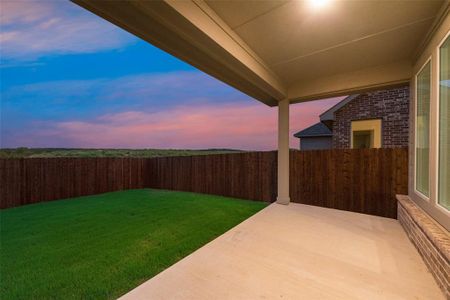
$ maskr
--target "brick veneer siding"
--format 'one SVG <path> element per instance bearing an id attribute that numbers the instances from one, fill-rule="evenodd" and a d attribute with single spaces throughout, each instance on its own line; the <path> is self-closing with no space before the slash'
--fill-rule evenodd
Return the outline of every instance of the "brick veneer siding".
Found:
<path id="1" fill-rule="evenodd" d="M 402 87 L 365 93 L 360 95 L 335 112 L 335 121 L 333 125 L 333 148 L 350 148 L 351 121 L 369 119 L 382 119 L 382 147 L 408 147 L 409 111 L 409 86 Z"/>
<path id="2" fill-rule="evenodd" d="M 447 299 L 450 299 L 450 263 L 450 237 L 448 231 L 433 221 L 431 217 L 416 205 L 408 196 L 402 195 L 397 195 L 398 203 L 398 219 L 411 241 L 417 249 Z"/>

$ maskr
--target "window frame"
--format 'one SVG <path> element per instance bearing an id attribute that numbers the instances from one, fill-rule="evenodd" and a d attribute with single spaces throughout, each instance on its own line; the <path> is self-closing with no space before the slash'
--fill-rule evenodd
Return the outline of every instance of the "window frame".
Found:
<path id="1" fill-rule="evenodd" d="M 438 44 L 435 50 L 436 64 L 436 78 L 435 82 L 436 94 L 436 117 L 434 121 L 434 124 L 436 128 L 435 136 L 436 142 L 436 146 L 434 150 L 436 163 L 435 161 L 436 167 L 434 171 L 435 181 L 433 185 L 436 191 L 436 196 L 433 202 L 435 207 L 448 216 L 450 216 L 450 210 L 446 208 L 439 203 L 439 174 L 440 142 L 439 138 L 440 134 L 440 128 L 439 124 L 440 118 L 440 61 L 440 50 L 445 41 L 450 37 L 450 30 L 447 33 Z"/>
<path id="2" fill-rule="evenodd" d="M 431 183 L 432 185 L 431 176 L 431 157 L 429 154 L 428 159 L 429 166 L 428 169 L 428 176 L 429 192 L 430 196 L 425 195 L 417 189 L 417 138 L 418 134 L 417 129 L 417 123 L 418 91 L 418 76 L 427 65 L 430 64 L 430 111 L 428 131 L 429 137 L 429 151 L 431 154 L 431 136 L 432 132 L 431 127 L 432 120 L 431 115 L 432 90 L 433 82 L 433 73 L 432 56 L 430 55 L 422 65 L 419 69 L 414 76 L 414 103 L 414 162 L 413 191 L 420 199 L 430 203 L 431 193 Z"/>

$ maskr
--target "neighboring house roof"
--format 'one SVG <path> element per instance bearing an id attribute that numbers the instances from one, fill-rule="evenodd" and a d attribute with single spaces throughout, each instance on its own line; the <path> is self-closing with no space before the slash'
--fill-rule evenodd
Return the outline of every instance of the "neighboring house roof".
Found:
<path id="1" fill-rule="evenodd" d="M 359 96 L 359 94 L 355 94 L 355 95 L 348 96 L 341 101 L 336 104 L 320 115 L 320 121 L 324 123 L 327 127 L 331 129 L 332 127 L 332 123 L 335 119 L 335 112 L 347 104 L 354 99 Z"/>
<path id="2" fill-rule="evenodd" d="M 307 137 L 315 137 L 332 136 L 332 131 L 333 121 L 335 121 L 335 112 L 337 111 L 346 105 L 351 101 L 359 96 L 359 93 L 354 95 L 348 96 L 341 101 L 336 104 L 320 115 L 320 122 L 313 125 L 309 127 L 294 134 L 294 136 L 298 138 Z"/>
<path id="3" fill-rule="evenodd" d="M 319 122 L 301 131 L 300 131 L 293 135 L 298 138 L 309 137 L 317 137 L 332 136 L 332 131 L 325 125 L 321 122 Z"/>

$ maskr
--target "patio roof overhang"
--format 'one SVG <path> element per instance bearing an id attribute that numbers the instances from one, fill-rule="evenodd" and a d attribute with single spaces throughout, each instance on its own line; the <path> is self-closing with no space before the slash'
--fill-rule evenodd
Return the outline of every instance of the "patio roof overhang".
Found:
<path id="1" fill-rule="evenodd" d="M 171 54 L 262 102 L 270 106 L 276 106 L 279 101 L 287 98 L 293 103 L 348 94 L 401 84 L 410 81 L 413 64 L 441 19 L 448 13 L 449 0 L 413 1 L 329 1 L 328 5 L 319 9 L 312 8 L 311 1 L 205 1 L 198 0 L 184 1 L 119 1 L 73 0 L 74 2 Z"/>

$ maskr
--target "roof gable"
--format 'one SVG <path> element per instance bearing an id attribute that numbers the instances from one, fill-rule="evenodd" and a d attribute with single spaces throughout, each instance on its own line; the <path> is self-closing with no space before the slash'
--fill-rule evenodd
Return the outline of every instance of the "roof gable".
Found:
<path id="1" fill-rule="evenodd" d="M 326 121 L 334 121 L 335 119 L 334 113 L 346 105 L 351 101 L 359 96 L 359 94 L 354 94 L 356 95 L 352 95 L 348 96 L 341 101 L 336 104 L 330 108 L 326 111 L 322 113 L 319 117 L 320 117 L 321 122 Z"/>

